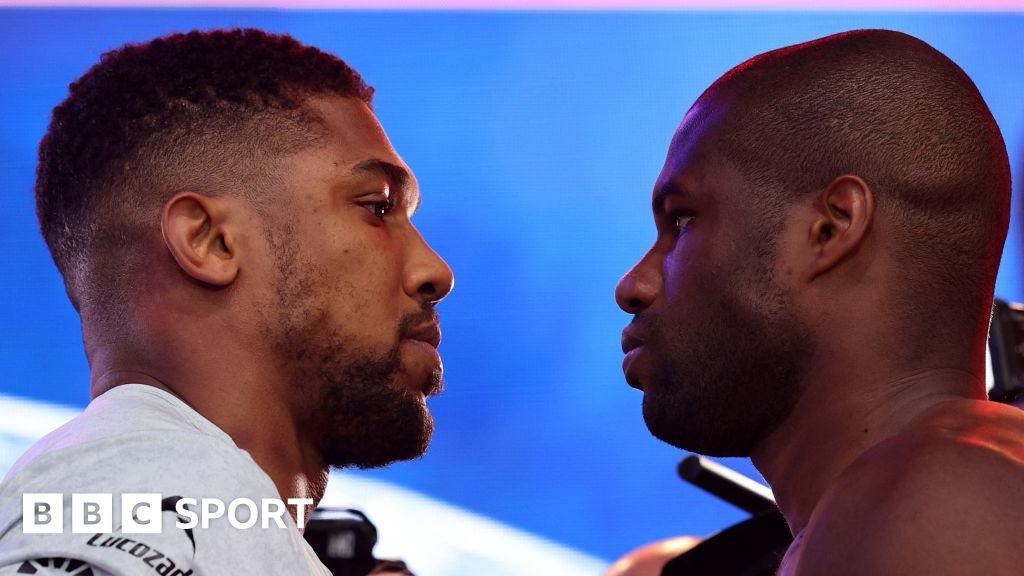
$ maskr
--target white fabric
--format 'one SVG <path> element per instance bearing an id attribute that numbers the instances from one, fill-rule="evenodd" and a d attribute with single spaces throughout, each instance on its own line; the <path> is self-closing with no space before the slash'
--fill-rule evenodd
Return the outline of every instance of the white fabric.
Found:
<path id="1" fill-rule="evenodd" d="M 0 575 L 13 574 L 27 561 L 49 558 L 68 558 L 88 562 L 96 576 L 154 574 L 159 576 L 276 575 L 329 576 L 286 513 L 286 528 L 274 526 L 237 529 L 224 518 L 213 520 L 208 528 L 197 527 L 191 531 L 193 542 L 185 531 L 174 526 L 177 515 L 173 511 L 163 512 L 163 531 L 159 534 L 119 534 L 121 493 L 159 493 L 161 497 L 216 498 L 225 502 L 244 497 L 259 503 L 265 498 L 280 498 L 274 483 L 246 452 L 236 446 L 229 436 L 176 397 L 154 387 L 134 384 L 118 386 L 95 399 L 82 414 L 43 438 L 13 465 L 0 486 Z M 70 508 L 72 493 L 113 493 L 114 532 L 106 534 L 72 534 Z M 64 495 L 64 532 L 60 534 L 24 534 L 22 528 L 22 495 L 26 493 L 59 493 Z M 69 571 L 39 573 L 77 574 L 83 568 Z"/>

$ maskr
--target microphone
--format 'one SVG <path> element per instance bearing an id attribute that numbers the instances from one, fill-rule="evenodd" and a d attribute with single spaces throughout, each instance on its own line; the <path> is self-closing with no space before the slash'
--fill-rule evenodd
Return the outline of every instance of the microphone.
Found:
<path id="1" fill-rule="evenodd" d="M 741 474 L 711 460 L 691 453 L 681 460 L 677 468 L 678 475 L 684 480 L 737 507 L 755 516 L 776 510 L 776 502 L 771 489 Z"/>

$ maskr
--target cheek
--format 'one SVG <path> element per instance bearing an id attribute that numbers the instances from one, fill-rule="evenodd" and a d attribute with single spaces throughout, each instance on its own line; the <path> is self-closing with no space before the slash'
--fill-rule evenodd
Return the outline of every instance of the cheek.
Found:
<path id="1" fill-rule="evenodd" d="M 397 309 L 402 290 L 401 277 L 401 253 L 396 244 L 384 231 L 366 226 L 368 230 L 356 237 L 340 238 L 332 246 L 327 263 L 332 284 L 343 294 L 339 304 L 349 314 L 370 318 L 377 322 L 387 320 L 383 317 Z"/>
<path id="2" fill-rule="evenodd" d="M 742 281 L 738 256 L 727 250 L 728 246 L 700 241 L 699 236 L 686 244 L 680 243 L 666 256 L 663 267 L 663 297 L 667 324 L 687 323 L 698 318 L 706 318 L 712 309 L 720 307 L 723 300 L 735 293 Z"/>
<path id="3" fill-rule="evenodd" d="M 321 255 L 342 282 L 349 283 L 356 279 L 372 281 L 377 277 L 386 275 L 397 255 L 397 241 L 385 226 L 377 226 L 367 222 L 369 215 L 364 210 L 350 208 L 340 213 L 328 213 L 318 224 L 324 232 L 320 234 L 321 241 L 318 249 Z"/>
<path id="4" fill-rule="evenodd" d="M 706 271 L 702 270 L 704 262 L 697 243 L 686 239 L 680 241 L 667 253 L 663 262 L 663 292 L 665 300 L 674 306 L 695 296 L 697 285 Z"/>

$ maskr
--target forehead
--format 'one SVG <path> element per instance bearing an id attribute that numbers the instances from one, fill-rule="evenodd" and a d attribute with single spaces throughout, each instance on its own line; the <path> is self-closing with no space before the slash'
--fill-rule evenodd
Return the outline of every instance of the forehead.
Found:
<path id="1" fill-rule="evenodd" d="M 653 210 L 658 211 L 667 197 L 673 195 L 680 195 L 703 202 L 742 207 L 750 202 L 759 193 L 750 180 L 743 175 L 738 164 L 715 142 L 721 130 L 726 129 L 723 121 L 728 113 L 728 105 L 706 99 L 697 101 L 683 119 L 673 136 L 662 172 L 658 176 L 652 196 Z"/>
<path id="2" fill-rule="evenodd" d="M 705 188 L 710 176 L 717 176 L 722 164 L 711 144 L 711 137 L 719 116 L 717 111 L 698 101 L 685 116 L 674 134 L 665 163 L 654 187 L 653 198 L 655 206 L 668 194 L 694 193 Z"/>
<path id="3" fill-rule="evenodd" d="M 307 105 L 321 116 L 326 129 L 325 142 L 334 160 L 340 167 L 352 166 L 369 159 L 376 159 L 407 168 L 394 149 L 383 128 L 367 105 L 359 99 L 342 97 L 318 97 L 309 99 Z"/>

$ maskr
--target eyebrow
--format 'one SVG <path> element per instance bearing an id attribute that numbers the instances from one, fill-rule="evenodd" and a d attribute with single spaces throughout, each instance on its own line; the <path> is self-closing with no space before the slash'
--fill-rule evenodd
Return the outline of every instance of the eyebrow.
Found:
<path id="1" fill-rule="evenodd" d="M 676 181 L 668 180 L 658 185 L 652 197 L 652 210 L 656 213 L 662 213 L 666 199 L 670 196 L 685 196 L 685 190 L 681 187 L 676 185 Z"/>
<path id="2" fill-rule="evenodd" d="M 375 174 L 383 176 L 394 185 L 402 196 L 407 196 L 410 192 L 412 177 L 408 170 L 394 163 L 379 159 L 370 159 L 358 163 L 353 167 L 353 171 L 357 172 Z M 422 201 L 421 195 L 417 194 L 415 204 L 412 208 L 413 213 L 418 210 Z"/>

